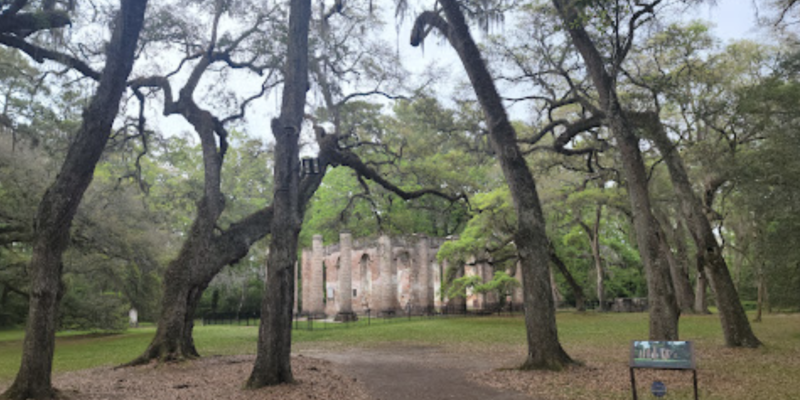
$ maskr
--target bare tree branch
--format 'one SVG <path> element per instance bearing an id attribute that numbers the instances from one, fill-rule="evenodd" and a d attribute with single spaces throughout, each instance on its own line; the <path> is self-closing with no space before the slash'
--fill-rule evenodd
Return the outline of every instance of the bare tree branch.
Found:
<path id="1" fill-rule="evenodd" d="M 37 62 L 42 63 L 46 60 L 54 61 L 76 70 L 85 76 L 96 81 L 100 79 L 101 73 L 96 71 L 84 62 L 70 55 L 47 49 L 41 47 L 27 42 L 15 36 L 4 35 L 0 35 L 0 44 L 15 48 L 27 54 Z"/>

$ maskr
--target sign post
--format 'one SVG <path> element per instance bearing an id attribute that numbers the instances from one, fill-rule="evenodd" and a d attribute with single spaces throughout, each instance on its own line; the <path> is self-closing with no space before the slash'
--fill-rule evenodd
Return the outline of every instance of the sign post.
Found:
<path id="1" fill-rule="evenodd" d="M 692 342 L 688 341 L 632 341 L 630 360 L 630 371 L 633 399 L 638 400 L 637 395 L 635 379 L 635 369 L 640 368 L 671 370 L 691 370 L 693 373 L 694 395 L 695 400 L 698 400 L 698 390 L 696 366 Z M 654 395 L 657 390 L 662 397 L 666 392 L 666 386 L 661 382 L 654 382 L 653 387 Z"/>

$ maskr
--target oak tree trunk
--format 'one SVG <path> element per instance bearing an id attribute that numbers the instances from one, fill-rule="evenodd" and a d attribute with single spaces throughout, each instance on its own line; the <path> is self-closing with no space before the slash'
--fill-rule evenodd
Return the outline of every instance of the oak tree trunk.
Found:
<path id="1" fill-rule="evenodd" d="M 509 120 L 491 76 L 472 37 L 457 0 L 440 0 L 447 22 L 434 13 L 424 13 L 417 18 L 411 40 L 412 45 L 419 44 L 428 25 L 433 25 L 442 31 L 459 56 L 481 105 L 489 132 L 490 142 L 499 160 L 512 196 L 517 216 L 517 225 L 514 237 L 522 272 L 522 279 L 528 347 L 528 355 L 521 369 L 548 369 L 559 370 L 574 362 L 561 347 L 558 337 L 549 270 L 549 242 L 546 236 L 544 219 L 534 179 L 516 141 L 516 134 Z"/>
<path id="2" fill-rule="evenodd" d="M 195 311 L 203 293 L 213 279 L 224 267 L 240 260 L 248 254 L 250 248 L 254 243 L 270 234 L 273 215 L 272 205 L 255 212 L 235 223 L 204 246 L 209 250 L 203 253 L 195 254 L 193 249 L 192 240 L 187 239 L 184 243 L 185 248 L 170 265 L 165 275 L 164 293 L 162 299 L 162 313 L 159 319 L 157 333 L 144 353 L 126 365 L 137 365 L 156 360 L 167 361 L 200 357 L 194 345 L 193 334 Z M 321 183 L 324 173 L 324 166 L 321 174 L 304 178 L 301 188 L 301 204 L 307 203 Z M 336 150 L 334 140 L 321 140 L 320 145 L 320 164 L 326 166 L 331 153 Z M 178 335 L 166 334 L 173 331 L 180 333 Z"/>
<path id="3" fill-rule="evenodd" d="M 680 274 L 686 276 L 688 285 L 691 292 L 691 296 L 686 296 L 683 301 L 690 301 L 691 307 L 691 313 L 698 313 L 696 297 L 696 289 L 691 287 L 690 273 L 690 265 L 692 265 L 686 243 L 686 233 L 685 226 L 682 219 L 678 218 L 676 225 L 672 231 L 672 241 L 675 245 L 675 255 L 679 268 Z M 679 298 L 679 305 L 681 301 Z M 683 305 L 681 305 L 683 311 Z"/>
<path id="4" fill-rule="evenodd" d="M 645 117 L 650 128 L 648 132 L 662 156 L 669 171 L 672 184 L 681 205 L 680 209 L 697 247 L 698 256 L 715 294 L 726 345 L 733 347 L 757 347 L 762 344 L 753 333 L 727 265 L 705 212 L 701 199 L 694 193 L 681 157 L 674 145 L 670 140 L 658 115 L 652 112 Z"/>
<path id="5" fill-rule="evenodd" d="M 28 270 L 31 278 L 28 321 L 26 327 L 21 366 L 14 382 L 1 397 L 8 399 L 42 399 L 54 397 L 55 392 L 51 384 L 52 365 L 55 341 L 56 319 L 59 302 L 65 290 L 61 278 L 63 269 L 62 256 L 69 243 L 71 224 L 85 191 L 91 183 L 96 165 L 110 136 L 112 125 L 119 109 L 119 104 L 134 61 L 134 54 L 143 22 L 147 0 L 122 0 L 119 15 L 106 52 L 106 65 L 95 93 L 88 107 L 83 114 L 82 124 L 71 143 L 65 160 L 55 181 L 46 191 L 39 206 L 34 224 L 33 252 Z"/>
<path id="6" fill-rule="evenodd" d="M 677 340 L 679 311 L 675 297 L 668 264 L 663 249 L 660 229 L 657 221 L 653 214 L 649 196 L 648 179 L 639 146 L 639 138 L 635 135 L 632 123 L 627 118 L 619 102 L 615 85 L 616 77 L 609 74 L 604 60 L 593 41 L 585 29 L 575 3 L 569 0 L 552 0 L 573 43 L 583 59 L 593 84 L 599 96 L 606 122 L 616 141 L 623 165 L 623 171 L 628 190 L 639 252 L 644 265 L 647 277 L 650 320 L 650 340 Z"/>
<path id="7" fill-rule="evenodd" d="M 311 6 L 310 0 L 292 0 L 290 8 L 288 47 L 281 113 L 280 117 L 272 121 L 272 132 L 276 139 L 274 177 L 275 186 L 272 206 L 274 211 L 271 229 L 273 233 L 267 263 L 267 287 L 263 298 L 256 359 L 253 368 L 246 387 L 255 388 L 293 382 L 290 357 L 291 347 L 292 312 L 294 297 L 294 270 L 297 256 L 298 238 L 302 223 L 302 207 L 300 203 L 299 170 L 299 139 L 308 86 L 308 41 Z"/>
<path id="8" fill-rule="evenodd" d="M 612 117 L 612 130 L 615 134 L 623 163 L 633 215 L 638 247 L 646 270 L 647 279 L 650 320 L 650 340 L 678 340 L 678 321 L 680 312 L 674 292 L 667 252 L 664 245 L 665 241 L 659 225 L 651 210 L 647 177 L 639 146 L 639 139 L 633 135 L 622 120 L 619 110 L 616 117 Z"/>
<path id="9" fill-rule="evenodd" d="M 701 314 L 711 314 L 708 308 L 707 295 L 707 291 L 708 285 L 706 275 L 703 269 L 702 265 L 698 265 L 698 269 L 697 276 L 695 284 L 695 300 L 694 309 L 696 313 Z"/>
<path id="10" fill-rule="evenodd" d="M 181 361 L 199 357 L 192 338 L 194 311 L 201 296 L 210 279 L 206 282 L 197 280 L 202 271 L 209 269 L 209 265 L 217 257 L 213 252 L 214 232 L 216 222 L 223 209 L 223 203 L 219 194 L 219 171 L 222 159 L 212 155 L 216 160 L 208 160 L 204 153 L 206 173 L 206 193 L 198 205 L 197 213 L 177 258 L 170 263 L 164 277 L 164 288 L 161 301 L 161 314 L 159 318 L 156 333 L 148 347 L 140 356 L 126 365 L 130 366 L 148 363 L 153 360 L 161 362 Z M 211 135 L 211 141 L 200 139 L 204 147 L 212 146 L 216 154 L 216 146 Z"/>
<path id="11" fill-rule="evenodd" d="M 676 255 L 672 252 L 667 239 L 667 232 L 671 232 L 671 228 L 664 218 L 666 227 L 663 232 L 662 239 L 663 251 L 667 258 L 670 268 L 670 272 L 678 305 L 681 311 L 685 313 L 694 313 L 694 291 L 686 271 L 681 264 Z"/>

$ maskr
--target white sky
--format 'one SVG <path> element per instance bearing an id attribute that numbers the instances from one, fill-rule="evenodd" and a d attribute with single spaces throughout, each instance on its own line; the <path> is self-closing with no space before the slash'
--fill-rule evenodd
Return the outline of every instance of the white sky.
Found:
<path id="1" fill-rule="evenodd" d="M 743 38 L 758 40 L 758 33 L 756 29 L 756 11 L 751 0 L 718 0 L 717 6 L 701 6 L 702 13 L 697 18 L 709 21 L 716 25 L 714 32 L 716 35 L 726 40 L 745 39 Z"/>

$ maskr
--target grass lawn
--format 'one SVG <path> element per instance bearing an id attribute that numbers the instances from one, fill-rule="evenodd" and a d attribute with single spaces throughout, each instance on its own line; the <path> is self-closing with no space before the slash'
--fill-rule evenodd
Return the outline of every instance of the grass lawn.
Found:
<path id="1" fill-rule="evenodd" d="M 703 399 L 781 399 L 800 398 L 800 314 L 765 315 L 763 323 L 752 324 L 756 334 L 767 345 L 757 350 L 724 348 L 719 322 L 717 316 L 683 316 L 680 323 L 681 339 L 694 341 L 698 360 L 701 394 Z M 586 363 L 586 367 L 560 373 L 493 372 L 490 378 L 500 385 L 507 379 L 529 379 L 528 391 L 541 393 L 544 397 L 571 399 L 592 398 L 605 399 L 630 399 L 628 365 L 630 341 L 647 339 L 647 314 L 586 313 L 558 312 L 559 333 L 564 347 L 571 356 Z M 476 352 L 491 357 L 505 357 L 509 366 L 521 360 L 525 350 L 525 334 L 522 317 L 486 317 L 470 318 L 454 317 L 449 319 L 418 320 L 409 322 L 400 319 L 393 321 L 373 320 L 370 327 L 363 321 L 350 328 L 322 329 L 321 323 L 315 323 L 313 331 L 297 330 L 293 335 L 298 349 L 323 346 L 328 347 L 375 346 L 388 342 L 442 346 L 458 351 Z M 58 335 L 54 365 L 55 372 L 118 364 L 131 360 L 142 352 L 155 332 L 155 327 L 146 327 L 109 335 L 84 332 L 63 332 Z M 195 341 L 201 355 L 254 354 L 258 331 L 254 326 L 196 326 Z M 0 331 L 0 382 L 8 383 L 19 368 L 23 331 Z M 689 398 L 691 384 L 690 375 L 671 375 L 664 381 L 681 398 Z M 641 398 L 650 398 L 649 385 L 655 378 L 648 370 L 637 374 Z M 515 384 L 518 390 L 526 390 L 524 385 Z"/>

